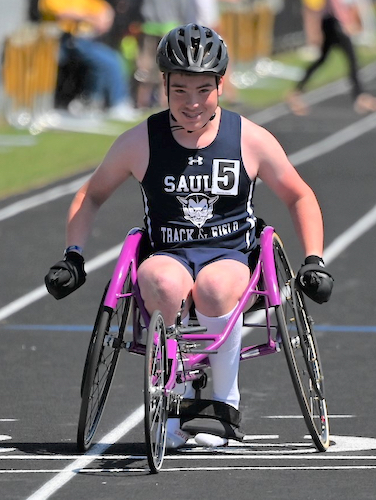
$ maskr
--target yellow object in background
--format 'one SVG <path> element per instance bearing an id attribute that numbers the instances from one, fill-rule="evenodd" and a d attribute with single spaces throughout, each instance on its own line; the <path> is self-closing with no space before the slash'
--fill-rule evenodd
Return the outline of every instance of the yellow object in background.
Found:
<path id="1" fill-rule="evenodd" d="M 314 11 L 320 11 L 324 8 L 326 4 L 326 0 L 302 0 L 302 5 Z"/>
<path id="2" fill-rule="evenodd" d="M 4 91 L 4 101 L 5 115 L 9 123 L 22 127 L 27 127 L 36 118 L 53 109 L 58 67 L 58 59 L 61 31 L 52 23 L 42 23 L 37 25 L 32 24 L 23 26 L 5 40 L 4 59 L 2 72 Z"/>

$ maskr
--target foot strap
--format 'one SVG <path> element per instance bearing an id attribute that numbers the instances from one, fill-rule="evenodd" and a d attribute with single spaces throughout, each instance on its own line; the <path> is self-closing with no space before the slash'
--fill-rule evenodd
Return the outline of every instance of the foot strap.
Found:
<path id="1" fill-rule="evenodd" d="M 191 434 L 195 435 L 201 432 L 212 434 L 225 438 L 235 439 L 241 441 L 244 439 L 244 435 L 239 429 L 241 417 L 240 412 L 231 406 L 225 403 L 216 401 L 201 399 L 185 399 L 180 403 L 179 415 L 169 415 L 180 417 L 181 425 L 182 430 Z"/>

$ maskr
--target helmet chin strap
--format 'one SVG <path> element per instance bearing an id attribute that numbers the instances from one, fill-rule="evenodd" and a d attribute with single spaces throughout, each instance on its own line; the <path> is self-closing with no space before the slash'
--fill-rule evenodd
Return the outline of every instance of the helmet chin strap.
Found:
<path id="1" fill-rule="evenodd" d="M 183 129 L 188 133 L 192 133 L 196 131 L 197 130 L 188 130 L 186 129 L 182 126 L 178 124 L 179 125 L 173 126 L 171 128 L 173 131 L 181 129 Z M 207 126 L 206 125 L 216 117 L 216 112 L 214 112 L 212 116 L 209 119 L 199 130 L 200 130 Z M 178 123 L 176 119 L 172 114 L 170 110 L 170 115 L 172 120 L 177 123 Z"/>

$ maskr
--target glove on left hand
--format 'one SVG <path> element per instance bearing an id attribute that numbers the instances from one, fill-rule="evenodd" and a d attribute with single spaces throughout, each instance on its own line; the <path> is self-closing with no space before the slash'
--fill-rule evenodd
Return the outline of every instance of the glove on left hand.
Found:
<path id="1" fill-rule="evenodd" d="M 332 291 L 334 280 L 329 272 L 325 268 L 324 262 L 320 257 L 313 255 L 306 257 L 304 265 L 300 269 L 297 276 L 297 282 L 304 293 L 314 301 L 320 304 L 327 302 L 330 298 Z"/>
<path id="2" fill-rule="evenodd" d="M 52 266 L 45 278 L 45 282 L 48 292 L 56 299 L 64 298 L 85 283 L 86 279 L 86 273 L 84 269 L 84 259 L 78 252 L 67 252 L 65 258 Z"/>

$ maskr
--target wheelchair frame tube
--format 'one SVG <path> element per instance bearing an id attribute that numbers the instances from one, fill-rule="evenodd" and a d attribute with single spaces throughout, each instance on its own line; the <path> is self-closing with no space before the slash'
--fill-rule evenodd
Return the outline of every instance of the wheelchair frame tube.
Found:
<path id="1" fill-rule="evenodd" d="M 268 226 L 263 229 L 260 238 L 260 256 L 253 272 L 249 283 L 234 312 L 222 333 L 214 335 L 196 334 L 190 334 L 182 335 L 183 339 L 190 340 L 214 340 L 213 344 L 208 347 L 206 352 L 190 356 L 185 365 L 190 368 L 204 360 L 211 352 L 216 350 L 223 344 L 230 334 L 239 316 L 242 312 L 251 296 L 255 294 L 259 294 L 264 295 L 268 308 L 280 305 L 281 303 L 279 288 L 276 273 L 273 246 L 274 227 Z M 262 348 L 263 354 L 267 354 L 270 349 L 273 353 L 276 348 L 276 344 L 272 342 Z M 263 275 L 265 291 L 261 292 L 256 289 L 262 272 Z"/>
<path id="2" fill-rule="evenodd" d="M 142 230 L 139 228 L 133 228 L 127 235 L 115 267 L 105 299 L 104 305 L 113 309 L 116 307 L 116 303 L 122 292 L 122 288 L 128 272 L 129 268 L 131 268 L 131 277 L 132 283 L 135 283 L 137 279 L 137 268 L 138 250 L 143 234 Z"/>

